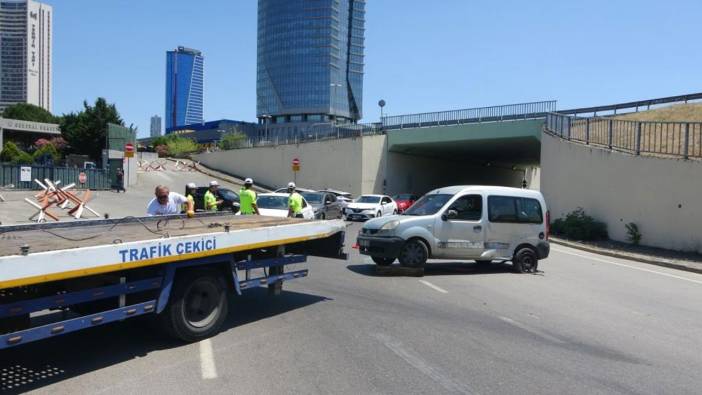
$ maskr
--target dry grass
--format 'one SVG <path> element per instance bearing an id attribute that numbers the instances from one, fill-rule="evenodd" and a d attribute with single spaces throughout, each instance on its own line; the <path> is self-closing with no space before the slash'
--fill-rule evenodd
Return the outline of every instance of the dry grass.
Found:
<path id="1" fill-rule="evenodd" d="M 702 122 L 702 103 L 689 103 L 687 104 L 677 104 L 645 111 L 625 114 L 615 116 L 613 119 L 637 121 L 653 121 L 676 122 Z"/>

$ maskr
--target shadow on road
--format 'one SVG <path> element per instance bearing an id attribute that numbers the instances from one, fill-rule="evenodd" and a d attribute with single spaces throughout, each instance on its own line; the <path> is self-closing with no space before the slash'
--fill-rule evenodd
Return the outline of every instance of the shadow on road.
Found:
<path id="1" fill-rule="evenodd" d="M 512 273 L 512 266 L 508 264 L 501 264 L 497 263 L 486 265 L 479 265 L 475 263 L 457 262 L 451 262 L 431 263 L 426 264 L 424 270 L 408 268 L 395 264 L 385 267 L 381 267 L 374 264 L 362 264 L 348 265 L 347 269 L 355 273 L 373 277 L 412 276 L 428 276 L 451 275 L 481 275 L 508 274 Z"/>
<path id="2" fill-rule="evenodd" d="M 136 358 L 145 356 L 154 351 L 182 346 L 182 342 L 170 339 L 155 328 L 153 317 L 134 319 L 45 340 L 6 350 L 0 352 L 0 393 L 20 393 L 36 389 L 89 372 L 104 368 Z M 266 289 L 258 288 L 247 291 L 244 295 L 232 297 L 228 318 L 221 331 L 224 331 L 253 322 L 308 306 L 328 299 L 321 296 L 285 291 L 279 297 L 268 297 Z"/>

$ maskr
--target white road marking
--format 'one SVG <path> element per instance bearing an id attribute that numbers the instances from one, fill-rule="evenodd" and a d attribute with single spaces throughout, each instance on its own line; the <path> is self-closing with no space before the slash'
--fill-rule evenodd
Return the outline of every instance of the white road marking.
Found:
<path id="1" fill-rule="evenodd" d="M 201 373 L 203 379 L 214 379 L 218 377 L 215 363 L 213 350 L 212 343 L 210 339 L 206 339 L 199 342 L 200 353 L 200 357 Z"/>
<path id="2" fill-rule="evenodd" d="M 449 292 L 427 281 L 423 280 L 419 280 L 419 282 L 439 292 L 443 293 L 447 293 Z"/>
<path id="3" fill-rule="evenodd" d="M 641 268 L 634 266 L 624 264 L 615 262 L 608 260 L 590 256 L 571 252 L 563 250 L 559 248 L 554 250 L 552 247 L 552 250 L 562 253 L 566 254 L 580 257 L 600 262 L 628 268 L 635 270 L 656 274 L 667 277 L 673 278 L 690 282 L 702 285 L 702 281 L 692 279 L 663 272 L 649 269 Z"/>
<path id="4" fill-rule="evenodd" d="M 533 328 L 507 317 L 499 316 L 498 318 L 505 322 L 506 322 L 516 327 L 535 335 L 556 343 L 563 344 L 566 342 L 540 330 Z"/>
<path id="5" fill-rule="evenodd" d="M 438 368 L 431 365 L 422 358 L 404 347 L 401 342 L 388 335 L 382 334 L 375 334 L 374 337 L 380 341 L 386 347 L 411 366 L 418 370 L 429 377 L 447 390 L 455 393 L 470 394 L 471 390 L 463 384 L 455 381 L 446 375 Z"/>

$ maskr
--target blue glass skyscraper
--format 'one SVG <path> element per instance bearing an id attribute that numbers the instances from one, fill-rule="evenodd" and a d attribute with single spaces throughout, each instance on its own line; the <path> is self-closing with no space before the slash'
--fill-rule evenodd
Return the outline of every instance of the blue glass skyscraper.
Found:
<path id="1" fill-rule="evenodd" d="M 200 51 L 179 46 L 175 51 L 167 51 L 165 120 L 166 130 L 178 126 L 194 124 L 203 122 L 203 57 Z"/>
<path id="2" fill-rule="evenodd" d="M 257 115 L 260 123 L 267 123 L 271 130 L 282 128 L 288 131 L 300 129 L 319 123 L 331 122 L 340 123 L 357 122 L 362 116 L 362 93 L 363 85 L 365 0 L 258 0 L 257 88 Z"/>

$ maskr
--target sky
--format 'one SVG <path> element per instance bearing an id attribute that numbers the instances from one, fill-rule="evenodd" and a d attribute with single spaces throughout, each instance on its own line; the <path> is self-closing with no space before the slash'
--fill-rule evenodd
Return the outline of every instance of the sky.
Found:
<path id="1" fill-rule="evenodd" d="M 596 0 L 576 1 L 367 0 L 363 123 L 380 119 L 379 99 L 386 100 L 385 116 L 557 99 L 559 108 L 590 106 L 702 91 L 702 42 L 699 29 L 702 0 L 638 1 Z M 203 51 L 205 69 L 204 120 L 229 119 L 255 121 L 255 97 L 257 1 L 246 0 L 42 0 L 54 7 L 53 27 L 54 114 L 81 110 L 83 101 L 93 102 L 98 96 L 116 104 L 126 124 L 138 126 L 140 138 L 149 135 L 150 116 L 165 114 L 165 52 L 182 45 Z"/>

